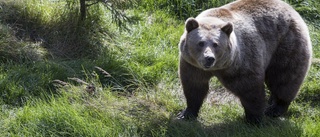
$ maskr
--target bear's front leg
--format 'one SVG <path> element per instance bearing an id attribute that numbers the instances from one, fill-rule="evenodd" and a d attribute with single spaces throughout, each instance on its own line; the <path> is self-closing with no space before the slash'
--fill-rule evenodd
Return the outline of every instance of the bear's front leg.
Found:
<path id="1" fill-rule="evenodd" d="M 244 108 L 245 112 L 245 115 L 247 122 L 254 124 L 257 124 L 261 122 L 262 120 L 263 114 L 266 104 L 266 102 L 265 97 L 266 97 L 264 88 L 263 84 L 254 84 L 254 81 L 252 84 L 256 86 L 254 87 L 248 85 L 246 89 L 243 90 L 241 94 L 238 95 L 240 99 L 241 103 Z"/>
<path id="2" fill-rule="evenodd" d="M 180 62 L 179 71 L 182 86 L 183 90 L 187 103 L 187 108 L 178 114 L 177 118 L 180 119 L 195 119 L 198 117 L 198 113 L 208 92 L 209 86 L 209 84 L 210 74 L 204 71 L 199 69 L 192 66 L 186 62 Z"/>
<path id="3" fill-rule="evenodd" d="M 208 82 L 204 83 L 198 82 L 194 79 L 191 78 L 186 80 L 181 80 L 184 93 L 187 103 L 187 108 L 178 114 L 178 119 L 194 119 L 198 117 L 198 113 L 203 103 L 203 101 L 207 94 L 209 89 Z"/>

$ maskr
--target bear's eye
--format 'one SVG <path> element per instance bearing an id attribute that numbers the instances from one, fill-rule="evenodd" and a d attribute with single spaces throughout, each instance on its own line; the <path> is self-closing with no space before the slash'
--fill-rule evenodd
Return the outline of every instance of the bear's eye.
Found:
<path id="1" fill-rule="evenodd" d="M 199 47 L 204 47 L 204 42 L 202 41 L 201 40 L 198 44 Z"/>
<path id="2" fill-rule="evenodd" d="M 219 45 L 217 43 L 213 43 L 212 45 L 213 47 L 217 47 Z"/>

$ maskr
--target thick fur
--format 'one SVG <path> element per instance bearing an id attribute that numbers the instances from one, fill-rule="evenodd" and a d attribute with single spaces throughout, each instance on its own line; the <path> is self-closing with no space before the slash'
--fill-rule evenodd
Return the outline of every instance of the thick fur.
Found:
<path id="1" fill-rule="evenodd" d="M 180 60 L 179 73 L 183 89 L 187 102 L 187 108 L 178 115 L 178 118 L 196 118 L 203 102 L 208 92 L 210 78 L 216 76 L 223 85 L 234 94 L 239 97 L 245 111 L 245 115 L 248 122 L 256 123 L 260 122 L 264 113 L 269 116 L 276 117 L 281 115 L 286 112 L 290 104 L 297 94 L 310 66 L 312 52 L 311 47 L 311 43 L 307 26 L 298 13 L 290 6 L 284 2 L 279 0 L 239 0 L 218 8 L 214 8 L 204 11 L 195 18 L 189 18 L 186 22 L 186 28 L 184 33 L 181 37 L 179 45 L 180 51 Z M 269 105 L 266 110 L 266 105 L 265 84 L 272 94 L 269 100 Z"/>

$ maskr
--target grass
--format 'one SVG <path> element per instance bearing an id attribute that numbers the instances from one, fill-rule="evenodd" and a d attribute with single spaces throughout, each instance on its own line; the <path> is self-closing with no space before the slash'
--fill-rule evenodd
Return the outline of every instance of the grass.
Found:
<path id="1" fill-rule="evenodd" d="M 225 91 L 215 78 L 211 82 L 210 93 L 201 110 L 200 117 L 195 121 L 183 121 L 175 120 L 175 115 L 181 110 L 185 108 L 185 103 L 178 77 L 178 49 L 177 45 L 184 28 L 184 19 L 190 16 L 195 16 L 203 9 L 216 5 L 222 5 L 228 1 L 221 0 L 209 1 L 206 6 L 197 0 L 193 1 L 158 1 L 140 0 L 138 6 L 124 10 L 126 14 L 137 19 L 136 23 L 129 25 L 130 31 L 120 31 L 110 19 L 112 15 L 100 5 L 91 8 L 88 21 L 81 24 L 75 22 L 78 18 L 76 5 L 69 5 L 71 9 L 63 1 L 55 2 L 44 0 L 40 2 L 31 0 L 24 0 L 20 1 L 0 1 L 0 98 L 0 136 L 202 136 L 320 136 L 320 101 L 318 81 L 320 81 L 320 64 L 314 62 L 297 98 L 290 107 L 288 113 L 282 117 L 276 119 L 266 118 L 261 126 L 253 126 L 245 123 L 243 117 L 244 113 L 242 107 L 232 95 L 224 94 Z M 312 0 L 297 1 L 289 0 L 306 20 L 308 24 L 313 44 L 314 58 L 320 58 L 320 31 L 318 14 L 320 10 L 319 4 Z M 35 31 L 41 40 L 32 41 L 30 35 Z M 88 90 L 89 85 L 93 85 L 95 89 L 94 95 Z M 104 70 L 99 70 L 97 66 Z"/>

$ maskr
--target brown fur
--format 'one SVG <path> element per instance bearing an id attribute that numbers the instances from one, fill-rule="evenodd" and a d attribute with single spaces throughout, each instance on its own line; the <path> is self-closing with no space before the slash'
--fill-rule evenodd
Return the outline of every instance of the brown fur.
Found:
<path id="1" fill-rule="evenodd" d="M 178 118 L 196 118 L 204 99 L 208 93 L 209 81 L 212 76 L 216 76 L 222 84 L 239 98 L 244 108 L 247 121 L 255 123 L 260 121 L 264 113 L 269 116 L 276 117 L 285 113 L 298 92 L 310 66 L 312 51 L 308 30 L 306 25 L 298 13 L 286 3 L 279 0 L 239 0 L 218 8 L 208 9 L 197 16 L 197 18 L 189 18 L 186 22 L 186 31 L 181 37 L 179 45 L 180 49 L 180 61 L 179 72 L 182 85 L 187 102 L 187 108 L 178 115 Z M 271 96 L 269 100 L 269 107 L 265 109 L 266 105 L 265 84 L 271 92 Z"/>

